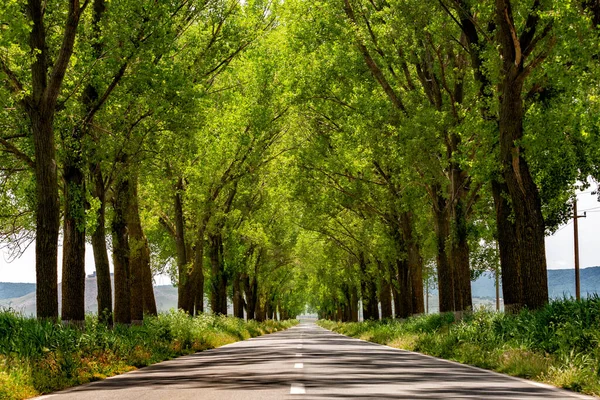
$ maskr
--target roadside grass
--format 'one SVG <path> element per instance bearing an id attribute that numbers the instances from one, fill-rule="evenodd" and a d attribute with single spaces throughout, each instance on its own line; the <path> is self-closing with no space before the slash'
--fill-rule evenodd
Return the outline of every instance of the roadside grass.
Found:
<path id="1" fill-rule="evenodd" d="M 40 322 L 31 318 L 26 318 L 9 310 L 0 311 L 0 399 L 23 399 L 102 379 L 179 356 L 217 347 L 253 337 L 286 329 L 299 322 L 295 320 L 283 321 L 247 322 L 236 318 L 203 314 L 193 318 L 180 311 L 145 318 L 141 326 L 116 326 L 112 330 L 99 323 L 95 316 L 87 316 L 84 329 L 80 329 L 50 322 Z"/>
<path id="2" fill-rule="evenodd" d="M 453 314 L 436 314 L 413 317 L 401 321 L 391 320 L 344 323 L 321 320 L 317 323 L 323 327 L 346 335 L 394 347 L 418 352 L 512 375 L 535 380 L 586 394 L 600 396 L 600 298 L 596 296 L 580 301 L 565 299 L 553 301 L 544 308 L 534 312 L 525 310 L 515 315 L 480 310 L 466 315 L 460 321 L 456 321 Z"/>

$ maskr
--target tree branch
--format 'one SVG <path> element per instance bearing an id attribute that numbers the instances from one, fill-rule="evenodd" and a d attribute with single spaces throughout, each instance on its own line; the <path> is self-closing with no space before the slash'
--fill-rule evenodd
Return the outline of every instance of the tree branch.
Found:
<path id="1" fill-rule="evenodd" d="M 26 163 L 30 168 L 35 169 L 35 162 L 28 156 L 7 140 L 3 138 L 0 138 L 0 142 L 4 147 L 6 152 L 10 153 L 16 156 L 20 160 Z"/>
<path id="2" fill-rule="evenodd" d="M 408 113 L 402 101 L 391 86 L 380 68 L 374 60 L 366 46 L 358 39 L 357 39 L 356 43 L 369 69 L 388 97 L 396 109 L 401 110 L 404 114 Z M 344 9 L 346 14 L 352 23 L 356 26 L 357 24 L 355 15 L 351 5 L 350 6 L 349 0 L 344 0 Z"/>
<path id="3" fill-rule="evenodd" d="M 5 60 L 0 56 L 0 66 L 2 70 L 7 77 L 8 83 L 7 81 L 7 86 L 10 91 L 17 95 L 23 92 L 23 86 L 14 72 L 10 68 Z"/>
<path id="4" fill-rule="evenodd" d="M 64 32 L 63 41 L 58 56 L 51 73 L 49 81 L 43 96 L 43 100 L 47 108 L 52 111 L 55 108 L 60 89 L 62 85 L 71 56 L 73 52 L 77 30 L 82 10 L 79 6 L 79 0 L 69 0 L 69 10 Z"/>

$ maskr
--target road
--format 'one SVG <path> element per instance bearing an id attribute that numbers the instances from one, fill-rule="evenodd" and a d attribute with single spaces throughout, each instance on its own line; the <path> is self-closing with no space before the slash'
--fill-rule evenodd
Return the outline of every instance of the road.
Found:
<path id="1" fill-rule="evenodd" d="M 591 398 L 540 384 L 434 358 L 370 343 L 336 334 L 310 323 L 304 323 L 286 331 L 260 337 L 168 361 L 125 374 L 42 397 L 54 400 L 87 399 L 107 400 L 111 399 L 176 400 L 191 399 L 216 400 L 241 399 L 245 400 L 294 399 L 447 399 L 451 398 L 490 399 L 560 399 Z"/>

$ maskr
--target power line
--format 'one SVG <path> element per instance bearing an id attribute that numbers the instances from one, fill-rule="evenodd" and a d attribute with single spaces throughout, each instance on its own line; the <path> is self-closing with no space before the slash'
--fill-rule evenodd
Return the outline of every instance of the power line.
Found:
<path id="1" fill-rule="evenodd" d="M 591 208 L 587 209 L 581 210 L 579 211 L 585 212 L 597 210 L 600 210 L 600 206 Z"/>

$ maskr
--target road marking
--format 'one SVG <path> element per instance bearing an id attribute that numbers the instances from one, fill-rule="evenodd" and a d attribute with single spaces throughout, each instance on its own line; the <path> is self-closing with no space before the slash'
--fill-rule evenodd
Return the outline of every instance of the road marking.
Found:
<path id="1" fill-rule="evenodd" d="M 302 346 L 304 345 L 300 344 L 298 346 L 297 344 L 297 349 L 301 349 L 304 347 Z"/>
<path id="2" fill-rule="evenodd" d="M 299 383 L 292 383 L 291 386 L 290 390 L 290 394 L 305 394 L 306 392 L 305 387 L 303 384 Z"/>
<path id="3" fill-rule="evenodd" d="M 296 353 L 296 357 L 300 357 L 303 355 L 300 353 Z"/>
<path id="4" fill-rule="evenodd" d="M 303 367 L 303 363 L 295 363 L 294 366 L 295 369 L 302 369 Z"/>

